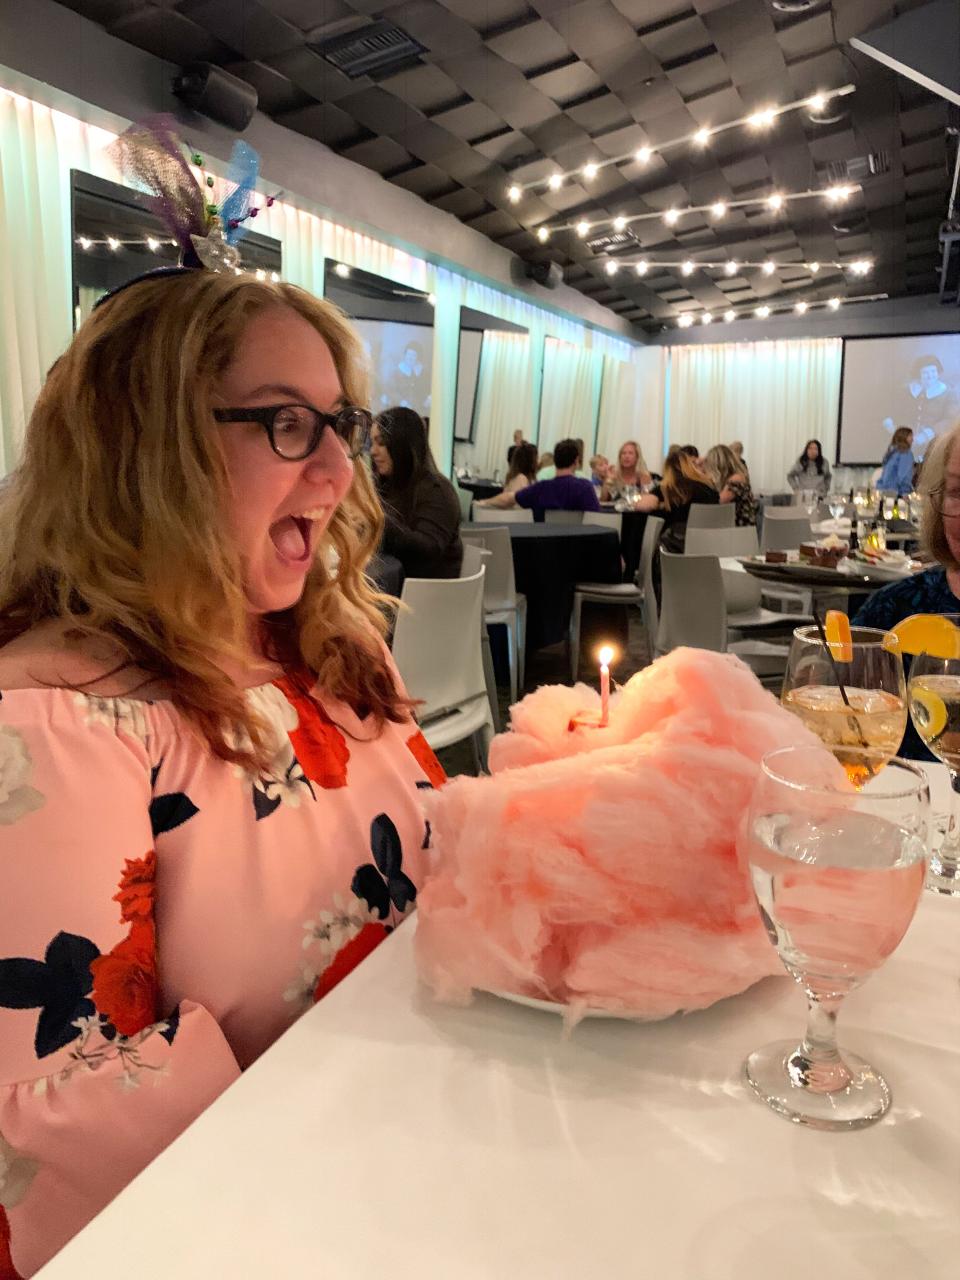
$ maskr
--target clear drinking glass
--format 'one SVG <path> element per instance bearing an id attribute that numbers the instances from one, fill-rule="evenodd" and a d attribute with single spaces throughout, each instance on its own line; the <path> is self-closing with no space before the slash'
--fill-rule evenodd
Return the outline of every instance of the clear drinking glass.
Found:
<path id="1" fill-rule="evenodd" d="M 910 714 L 917 732 L 932 753 L 948 768 L 951 785 L 951 800 L 943 841 L 931 857 L 928 887 L 944 893 L 960 895 L 960 818 L 957 795 L 960 790 L 960 660 L 935 658 L 923 652 L 912 659 L 908 689 Z M 960 626 L 960 615 L 947 615 L 954 624 Z"/>
<path id="2" fill-rule="evenodd" d="M 800 504 L 810 518 L 812 519 L 819 507 L 819 493 L 815 490 L 805 489 L 800 491 Z"/>
<path id="3" fill-rule="evenodd" d="M 753 793 L 748 820 L 747 853 L 754 892 L 763 922 L 785 968 L 808 998 L 808 1023 L 802 1041 L 779 1041 L 750 1053 L 744 1065 L 745 1078 L 756 1095 L 785 1118 L 820 1129 L 854 1129 L 874 1123 L 889 1109 L 892 1093 L 880 1073 L 863 1059 L 839 1052 L 835 1024 L 842 999 L 870 976 L 899 945 L 913 917 L 923 886 L 929 829 L 929 792 L 921 769 L 911 762 L 895 758 L 861 790 L 853 789 L 834 761 L 818 747 L 787 747 L 766 755 Z"/>
<path id="4" fill-rule="evenodd" d="M 781 704 L 799 717 L 843 765 L 853 785 L 862 785 L 898 751 L 907 722 L 906 689 L 901 655 L 883 647 L 884 630 L 852 626 L 851 661 L 844 662 L 828 653 L 814 624 L 795 629 L 781 691 Z M 838 678 L 848 698 L 845 703 Z"/>
<path id="5" fill-rule="evenodd" d="M 828 504 L 830 514 L 833 520 L 838 520 L 843 516 L 846 506 L 846 502 L 843 495 L 831 495 Z"/>

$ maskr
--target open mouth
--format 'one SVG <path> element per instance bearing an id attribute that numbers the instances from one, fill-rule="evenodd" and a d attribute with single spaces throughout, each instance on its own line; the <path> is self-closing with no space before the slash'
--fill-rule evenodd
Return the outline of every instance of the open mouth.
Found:
<path id="1" fill-rule="evenodd" d="M 310 561 L 312 548 L 312 519 L 302 516 L 287 515 L 270 526 L 269 535 L 278 554 L 282 560 L 295 565 L 304 565 Z"/>

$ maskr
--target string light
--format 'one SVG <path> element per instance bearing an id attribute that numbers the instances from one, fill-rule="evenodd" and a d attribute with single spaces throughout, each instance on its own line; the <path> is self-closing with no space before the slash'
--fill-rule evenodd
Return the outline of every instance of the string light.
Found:
<path id="1" fill-rule="evenodd" d="M 770 315 L 770 307 L 766 305 L 760 305 L 755 310 L 755 314 L 758 318 L 765 319 Z"/>
<path id="2" fill-rule="evenodd" d="M 716 219 L 720 219 L 724 217 L 727 211 L 727 206 L 725 202 L 718 200 L 711 205 L 710 208 L 711 215 Z"/>
<path id="3" fill-rule="evenodd" d="M 679 328 L 686 328 L 691 326 L 694 322 L 694 318 L 692 314 L 688 313 L 684 313 L 679 316 L 677 323 Z"/>
<path id="4" fill-rule="evenodd" d="M 545 226 L 540 226 L 537 231 L 537 239 L 542 243 L 546 243 L 550 237 L 550 232 L 549 228 Z"/>
<path id="5" fill-rule="evenodd" d="M 694 268 L 694 262 L 687 260 L 682 263 L 681 270 L 683 276 L 688 277 L 693 274 Z"/>
<path id="6" fill-rule="evenodd" d="M 517 203 L 521 200 L 522 191 L 519 185 L 513 184 L 508 188 L 507 195 L 508 198 L 511 203 Z"/>
<path id="7" fill-rule="evenodd" d="M 121 248 L 121 241 L 115 237 L 109 236 L 107 238 L 107 244 L 110 249 L 115 252 Z"/>
<path id="8" fill-rule="evenodd" d="M 614 219 L 613 226 L 615 231 L 623 231 L 627 224 L 627 219 L 623 216 L 619 216 Z"/>
<path id="9" fill-rule="evenodd" d="M 82 236 L 78 237 L 78 242 L 83 250 L 86 251 L 90 248 L 93 242 L 89 238 Z"/>
<path id="10" fill-rule="evenodd" d="M 752 309 L 739 312 L 732 307 L 726 310 L 722 317 L 725 323 L 731 323 L 736 320 L 748 319 L 751 315 L 760 319 L 766 319 L 772 314 L 791 312 L 801 316 L 816 309 L 825 309 L 836 311 L 840 306 L 879 301 L 888 299 L 889 295 L 885 293 L 849 296 L 843 299 L 836 296 L 826 300 L 802 301 L 793 302 L 787 298 L 780 304 L 771 305 L 764 303 Z M 688 311 L 680 314 L 677 318 L 677 326 L 685 328 L 696 322 L 696 317 Z M 710 324 L 714 318 L 707 311 L 699 316 L 700 324 Z"/>
<path id="11" fill-rule="evenodd" d="M 849 186 L 837 185 L 826 190 L 824 194 L 830 203 L 839 203 L 848 199 L 852 193 L 853 189 Z"/>
<path id="12" fill-rule="evenodd" d="M 255 273 L 256 279 L 262 281 L 266 280 L 266 272 L 262 269 L 257 269 Z"/>
<path id="13" fill-rule="evenodd" d="M 806 265 L 808 270 L 811 274 L 815 275 L 819 272 L 820 268 L 820 263 L 816 261 L 813 261 Z"/>
<path id="14" fill-rule="evenodd" d="M 590 223 L 584 220 L 580 220 L 576 225 L 576 232 L 579 237 L 584 238 L 588 233 L 590 229 Z"/>
<path id="15" fill-rule="evenodd" d="M 829 194 L 834 188 L 784 192 L 775 192 L 729 201 L 712 201 L 698 205 L 692 205 L 682 208 L 672 207 L 662 212 L 653 211 L 631 215 L 624 218 L 627 225 L 661 218 L 665 224 L 672 227 L 686 214 L 707 213 L 717 217 L 717 208 L 722 204 L 724 215 L 731 210 L 763 207 L 772 212 L 779 212 L 791 202 L 813 199 L 826 199 L 829 205 L 835 202 Z M 593 225 L 597 227 L 612 225 L 616 219 L 625 215 L 617 215 L 606 218 L 597 218 Z M 552 230 L 561 231 L 573 229 L 573 223 L 556 224 Z M 862 189 L 858 184 L 848 188 L 850 194 Z"/>
<path id="16" fill-rule="evenodd" d="M 736 275 L 738 270 L 738 264 L 736 260 L 731 260 L 726 263 L 724 267 L 724 272 L 728 277 L 732 277 Z"/>
<path id="17" fill-rule="evenodd" d="M 728 309 L 724 314 L 724 320 L 726 323 L 730 323 L 736 319 L 736 312 L 732 309 Z"/>
<path id="18" fill-rule="evenodd" d="M 862 259 L 843 261 L 838 260 L 828 263 L 797 261 L 776 262 L 770 259 L 755 261 L 726 260 L 722 261 L 702 261 L 643 258 L 646 266 L 680 271 L 685 276 L 697 270 L 708 271 L 722 271 L 726 276 L 731 278 L 744 271 L 759 271 L 766 276 L 772 276 L 778 271 L 805 271 L 813 275 L 818 274 L 822 267 L 832 267 L 838 271 L 845 270 L 856 276 L 864 276 L 873 269 L 874 263 L 869 259 Z"/>
<path id="19" fill-rule="evenodd" d="M 841 302 L 839 297 L 833 296 L 828 301 L 828 305 L 830 309 L 835 311 L 839 309 Z"/>
<path id="20" fill-rule="evenodd" d="M 779 117 L 795 110 L 810 109 L 816 102 L 818 111 L 833 98 L 842 97 L 855 92 L 855 85 L 848 83 L 836 89 L 820 91 L 815 95 L 790 101 L 779 106 L 768 106 L 720 125 L 704 126 L 696 130 L 662 142 L 656 150 L 661 153 L 672 148 L 693 144 L 703 146 L 718 134 L 745 126 L 754 129 L 771 127 Z M 633 161 L 646 166 L 655 153 L 651 147 L 644 145 L 636 149 L 587 164 L 579 171 L 587 181 L 592 180 L 601 168 Z M 514 183 L 508 189 L 508 197 L 513 203 L 526 191 L 548 186 L 557 190 L 556 178 L 565 179 L 572 178 L 579 172 L 575 169 L 564 173 L 536 179 L 523 184 Z M 512 191 L 518 191 L 517 197 L 513 197 Z"/>
<path id="21" fill-rule="evenodd" d="M 762 273 L 769 276 L 775 272 L 775 263 L 771 260 L 767 260 L 762 263 Z"/>
<path id="22" fill-rule="evenodd" d="M 795 312 L 800 315 L 805 314 L 808 308 L 808 304 L 803 300 L 797 302 L 794 308 Z"/>
<path id="23" fill-rule="evenodd" d="M 636 274 L 641 277 L 645 276 L 648 272 L 649 266 L 647 261 L 642 259 L 635 264 Z"/>
<path id="24" fill-rule="evenodd" d="M 148 236 L 146 243 L 151 252 L 156 252 L 160 249 L 160 244 L 159 240 L 152 236 Z"/>
<path id="25" fill-rule="evenodd" d="M 807 100 L 807 106 L 814 112 L 819 113 L 823 110 L 826 104 L 826 96 L 822 93 L 816 93 Z"/>
<path id="26" fill-rule="evenodd" d="M 605 268 L 606 272 L 609 276 L 613 276 L 619 271 L 619 264 L 611 260 L 606 263 Z"/>
<path id="27" fill-rule="evenodd" d="M 335 265 L 334 270 L 336 275 L 341 278 L 348 278 L 351 273 L 350 267 L 346 264 L 341 262 Z"/>
<path id="28" fill-rule="evenodd" d="M 713 318 L 710 313 L 704 313 L 701 319 L 702 325 L 708 325 L 712 323 Z"/>
<path id="29" fill-rule="evenodd" d="M 280 275 L 276 271 L 272 271 L 270 277 L 272 282 L 277 283 L 280 281 Z"/>
<path id="30" fill-rule="evenodd" d="M 559 190 L 562 187 L 564 179 L 562 173 L 558 172 L 553 172 L 548 180 L 548 186 L 550 190 L 555 191 Z"/>

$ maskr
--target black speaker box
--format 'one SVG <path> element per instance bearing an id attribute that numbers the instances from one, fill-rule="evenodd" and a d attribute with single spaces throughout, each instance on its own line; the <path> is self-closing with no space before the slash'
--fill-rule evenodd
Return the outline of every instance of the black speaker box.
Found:
<path id="1" fill-rule="evenodd" d="M 542 261 L 534 262 L 515 258 L 512 272 L 514 280 L 518 283 L 532 281 L 548 289 L 555 289 L 562 283 L 563 277 L 562 269 L 554 261 Z"/>
<path id="2" fill-rule="evenodd" d="M 258 92 L 253 86 L 219 67 L 206 62 L 198 62 L 184 68 L 173 84 L 173 91 L 187 106 L 236 132 L 242 132 L 249 124 L 258 107 Z"/>

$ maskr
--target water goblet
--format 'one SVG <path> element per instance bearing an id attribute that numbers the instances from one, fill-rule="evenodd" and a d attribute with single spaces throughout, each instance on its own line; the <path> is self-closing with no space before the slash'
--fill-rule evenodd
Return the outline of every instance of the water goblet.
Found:
<path id="1" fill-rule="evenodd" d="M 957 794 L 960 790 L 960 659 L 940 658 L 922 652 L 913 658 L 908 686 L 910 716 L 919 735 L 927 747 L 948 768 L 951 786 L 950 806 L 942 842 L 931 857 L 928 887 L 945 894 L 960 895 L 960 814 L 958 810 Z M 956 625 L 960 626 L 960 615 L 945 615 Z"/>
<path id="2" fill-rule="evenodd" d="M 854 789 L 834 762 L 820 747 L 787 747 L 765 756 L 749 809 L 746 848 L 753 890 L 763 922 L 786 970 L 808 998 L 808 1023 L 802 1041 L 777 1041 L 749 1054 L 743 1072 L 752 1091 L 775 1111 L 794 1122 L 826 1130 L 857 1129 L 878 1121 L 890 1107 L 891 1093 L 886 1081 L 870 1063 L 837 1048 L 836 1020 L 842 1000 L 883 964 L 901 941 L 913 917 L 922 890 L 929 833 L 929 792 L 922 770 L 911 762 L 895 758 L 861 790 Z"/>
<path id="3" fill-rule="evenodd" d="M 842 660 L 845 655 L 828 653 L 817 626 L 807 625 L 794 631 L 781 693 L 781 704 L 799 717 L 843 765 L 852 784 L 861 785 L 870 778 L 872 769 L 880 769 L 898 751 L 907 722 L 906 689 L 901 654 L 884 647 L 884 630 L 852 626 L 849 661 Z"/>
<path id="4" fill-rule="evenodd" d="M 846 507 L 846 503 L 843 495 L 831 495 L 829 499 L 828 506 L 830 514 L 833 520 L 839 520 L 843 515 Z"/>

